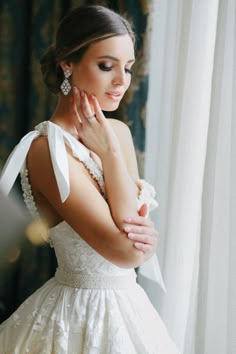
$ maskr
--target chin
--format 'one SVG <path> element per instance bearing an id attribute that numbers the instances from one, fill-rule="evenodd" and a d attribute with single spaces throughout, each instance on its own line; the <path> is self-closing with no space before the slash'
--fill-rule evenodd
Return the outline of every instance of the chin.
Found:
<path id="1" fill-rule="evenodd" d="M 105 103 L 101 105 L 101 109 L 104 111 L 110 112 L 113 111 L 117 110 L 119 106 L 120 102 L 113 103 L 111 104 L 112 103 L 103 102 Z"/>

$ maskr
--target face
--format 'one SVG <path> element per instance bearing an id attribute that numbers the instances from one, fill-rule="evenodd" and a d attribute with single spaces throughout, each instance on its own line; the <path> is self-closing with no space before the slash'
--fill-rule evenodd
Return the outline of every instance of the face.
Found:
<path id="1" fill-rule="evenodd" d="M 97 98 L 102 110 L 108 111 L 112 111 L 117 109 L 122 98 L 129 86 L 131 81 L 131 68 L 134 61 L 134 48 L 133 43 L 129 35 L 116 36 L 96 42 L 90 46 L 83 56 L 79 63 L 73 63 L 69 64 L 72 72 L 71 83 L 80 89 L 90 94 L 94 94 Z"/>

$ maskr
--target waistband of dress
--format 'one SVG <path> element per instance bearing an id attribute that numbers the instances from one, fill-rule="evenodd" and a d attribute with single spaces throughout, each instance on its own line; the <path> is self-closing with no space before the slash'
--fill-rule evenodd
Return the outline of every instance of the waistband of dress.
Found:
<path id="1" fill-rule="evenodd" d="M 101 288 L 110 289 L 126 289 L 131 287 L 136 284 L 136 273 L 124 275 L 90 275 L 82 273 L 76 272 L 67 272 L 58 268 L 57 269 L 55 275 L 55 279 L 61 284 L 71 287 L 75 288 L 98 289 L 103 289 Z"/>

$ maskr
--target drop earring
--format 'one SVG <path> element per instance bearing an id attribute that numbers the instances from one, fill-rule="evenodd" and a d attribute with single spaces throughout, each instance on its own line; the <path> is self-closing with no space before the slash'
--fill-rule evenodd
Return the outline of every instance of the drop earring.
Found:
<path id="1" fill-rule="evenodd" d="M 68 69 L 64 71 L 64 77 L 65 77 L 60 87 L 62 92 L 64 95 L 68 95 L 69 91 L 70 93 L 71 87 L 71 86 L 68 80 L 68 79 L 72 74 L 70 70 Z"/>

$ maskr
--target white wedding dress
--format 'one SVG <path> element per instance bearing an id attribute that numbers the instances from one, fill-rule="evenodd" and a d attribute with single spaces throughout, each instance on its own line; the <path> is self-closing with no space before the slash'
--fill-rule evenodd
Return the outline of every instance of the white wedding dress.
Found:
<path id="1" fill-rule="evenodd" d="M 134 269 L 123 269 L 106 260 L 85 242 L 64 220 L 49 230 L 49 236 L 50 244 L 54 247 L 58 262 L 58 268 L 54 277 L 48 281 L 22 304 L 0 327 L 0 354 L 7 354 L 153 354 L 175 354 L 179 353 L 169 336 L 163 323 L 144 291 L 136 282 L 136 274 Z M 73 155 L 83 162 L 92 175 L 98 182 L 105 197 L 106 193 L 102 172 L 91 156 L 88 149 L 60 127 L 48 121 L 41 123 L 31 132 L 26 135 L 17 146 L 7 161 L 0 183 L 0 187 L 8 194 L 20 170 L 24 199 L 26 204 L 32 215 L 37 217 L 38 213 L 31 190 L 26 168 L 25 159 L 32 141 L 41 135 L 47 135 L 53 167 L 62 201 L 66 200 L 70 192 L 68 166 L 65 143 L 71 148 Z M 144 277 L 152 273 L 155 279 L 164 288 L 156 256 L 139 268 Z M 141 180 L 142 188 L 138 201 L 138 206 L 145 202 L 152 208 L 157 204 L 153 198 L 155 190 L 146 182 Z"/>

